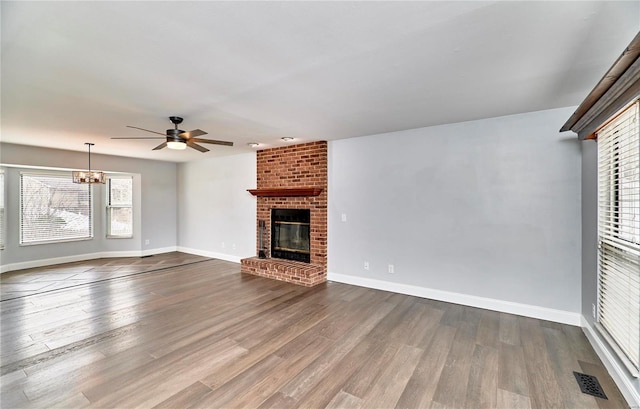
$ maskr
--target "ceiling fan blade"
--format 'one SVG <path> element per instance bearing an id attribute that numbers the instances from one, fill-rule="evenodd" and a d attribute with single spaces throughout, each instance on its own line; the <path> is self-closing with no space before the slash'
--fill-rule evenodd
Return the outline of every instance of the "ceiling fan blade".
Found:
<path id="1" fill-rule="evenodd" d="M 113 137 L 109 139 L 144 139 L 151 140 L 160 139 L 164 139 L 161 137 Z M 166 137 L 167 136 L 163 137 L 166 138 Z"/>
<path id="2" fill-rule="evenodd" d="M 190 140 L 186 142 L 188 146 L 197 150 L 203 153 L 208 151 L 210 150 L 206 148 L 195 143 Z"/>
<path id="3" fill-rule="evenodd" d="M 167 142 L 165 142 L 159 145 L 152 149 L 155 150 L 159 150 L 165 148 L 167 146 Z"/>
<path id="4" fill-rule="evenodd" d="M 146 129 L 133 126 L 125 126 L 127 127 L 144 131 L 161 135 L 166 137 L 166 134 L 157 132 L 156 131 L 148 130 Z"/>
<path id="5" fill-rule="evenodd" d="M 185 139 L 189 139 L 195 137 L 208 134 L 206 132 L 199 129 L 197 129 L 195 130 L 189 131 L 180 133 L 179 136 Z"/>
<path id="6" fill-rule="evenodd" d="M 216 140 L 205 139 L 197 138 L 191 138 L 191 141 L 201 143 L 205 143 L 221 145 L 228 146 L 233 146 L 233 142 L 222 141 Z"/>

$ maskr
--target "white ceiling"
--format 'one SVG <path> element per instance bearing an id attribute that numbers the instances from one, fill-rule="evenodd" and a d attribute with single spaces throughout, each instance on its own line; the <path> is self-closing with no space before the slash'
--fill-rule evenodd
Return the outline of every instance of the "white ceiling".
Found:
<path id="1" fill-rule="evenodd" d="M 181 162 L 252 150 L 246 144 L 257 141 L 265 147 L 282 146 L 281 136 L 291 136 L 298 142 L 338 139 L 560 107 L 577 106 L 640 30 L 640 1 L 508 2 L 118 2 L 1 2 L 2 80 L 2 142 L 85 151 L 84 141 L 96 143 L 91 152 Z M 161 132 L 172 127 L 168 115 L 184 116 L 183 130 L 202 129 L 209 133 L 206 138 L 234 141 L 235 147 L 207 145 L 211 152 L 151 150 L 163 140 L 110 140 L 116 136 L 154 136 L 125 126 L 136 126 Z"/>

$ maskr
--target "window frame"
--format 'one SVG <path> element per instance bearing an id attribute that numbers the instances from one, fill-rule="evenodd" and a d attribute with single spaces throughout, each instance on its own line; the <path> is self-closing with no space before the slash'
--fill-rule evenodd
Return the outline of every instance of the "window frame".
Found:
<path id="1" fill-rule="evenodd" d="M 19 185 L 18 189 L 19 203 L 19 246 L 29 246 L 49 244 L 73 242 L 93 240 L 95 233 L 95 225 L 94 209 L 95 195 L 93 189 L 93 185 L 88 184 L 88 202 L 89 232 L 88 236 L 64 238 L 58 238 L 34 241 L 23 242 L 23 207 L 24 202 L 23 191 L 23 176 L 36 177 L 45 177 L 65 179 L 72 181 L 72 177 L 70 172 L 40 171 L 21 171 L 19 177 Z"/>
<path id="2" fill-rule="evenodd" d="M 634 223 L 640 221 L 636 220 L 628 221 L 623 217 L 625 208 L 621 194 L 623 187 L 622 172 L 624 165 L 621 161 L 621 145 L 626 143 L 626 140 L 607 141 L 608 146 L 602 147 L 602 138 L 595 137 L 598 147 L 598 226 L 597 237 L 598 241 L 597 262 L 597 308 L 596 327 L 632 376 L 639 377 L 640 363 L 640 342 L 636 345 L 631 344 L 631 349 L 637 347 L 636 355 L 633 359 L 624 351 L 630 346 L 620 346 L 621 341 L 613 332 L 620 334 L 620 324 L 615 328 L 606 328 L 618 319 L 617 303 L 606 300 L 607 296 L 612 297 L 617 291 L 602 287 L 604 282 L 608 281 L 607 286 L 620 288 L 620 276 L 624 276 L 626 271 L 634 271 L 633 254 L 640 252 L 640 243 L 636 243 L 633 234 Z M 621 110 L 597 130 L 596 136 L 610 124 L 617 120 L 619 116 L 625 114 L 628 109 L 635 109 L 636 125 L 640 119 L 640 100 L 636 99 Z M 605 303 L 610 305 L 606 308 L 617 310 L 613 312 L 607 312 L 607 316 L 603 318 L 603 307 Z M 615 268 L 609 267 L 603 272 L 603 265 L 618 264 Z M 601 162 L 604 158 L 608 168 L 602 169 Z M 636 132 L 629 139 L 634 138 L 640 131 L 636 127 Z M 631 239 L 623 237 L 628 234 L 630 228 Z M 615 253 L 627 254 L 626 258 Z M 604 151 L 607 157 L 600 157 Z M 635 163 L 632 158 L 629 163 Z M 631 189 L 639 188 L 635 185 Z M 632 266 L 629 269 L 627 263 Z"/>
<path id="3" fill-rule="evenodd" d="M 135 225 L 134 218 L 134 196 L 135 192 L 133 175 L 107 175 L 105 186 L 105 208 L 106 230 L 106 238 L 111 239 L 129 239 L 134 237 L 134 229 Z M 131 234 L 127 235 L 112 234 L 111 217 L 111 208 L 131 208 Z M 115 205 L 111 204 L 111 181 L 115 179 L 127 179 L 131 180 L 131 203 L 128 205 Z"/>

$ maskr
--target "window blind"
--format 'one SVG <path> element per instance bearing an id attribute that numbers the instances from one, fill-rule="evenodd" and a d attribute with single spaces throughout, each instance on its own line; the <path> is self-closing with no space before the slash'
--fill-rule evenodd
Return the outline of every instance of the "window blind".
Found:
<path id="1" fill-rule="evenodd" d="M 599 265 L 598 316 L 599 323 L 616 345 L 622 358 L 636 376 L 640 366 L 640 142 L 638 121 L 639 113 L 639 103 L 635 102 L 597 132 L 598 157 Z"/>
<path id="2" fill-rule="evenodd" d="M 48 175 L 22 173 L 20 179 L 20 244 L 29 244 L 84 239 L 93 237 L 92 208 L 92 198 L 90 184 L 74 184 L 70 174 Z"/>
<path id="3" fill-rule="evenodd" d="M 4 171 L 0 169 L 0 249 L 4 248 L 5 234 L 5 225 L 4 221 L 5 215 L 4 216 L 5 203 L 4 190 L 5 192 L 4 185 Z"/>
<path id="4" fill-rule="evenodd" d="M 108 237 L 128 238 L 133 236 L 133 181 L 132 177 L 109 177 L 107 181 L 107 213 Z"/>

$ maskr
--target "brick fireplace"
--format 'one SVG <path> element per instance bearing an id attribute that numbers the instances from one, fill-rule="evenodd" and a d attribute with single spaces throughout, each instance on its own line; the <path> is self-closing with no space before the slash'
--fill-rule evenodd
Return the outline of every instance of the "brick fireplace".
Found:
<path id="1" fill-rule="evenodd" d="M 267 258 L 252 257 L 241 260 L 241 271 L 247 273 L 307 286 L 313 286 L 326 281 L 327 267 L 327 141 L 314 142 L 257 151 L 257 189 L 249 190 L 257 199 L 256 238 L 257 245 L 256 254 L 260 251 L 260 221 L 264 221 L 265 230 L 263 247 L 267 249 Z M 309 263 L 271 257 L 271 217 L 273 209 L 309 209 L 310 214 L 309 231 Z"/>

